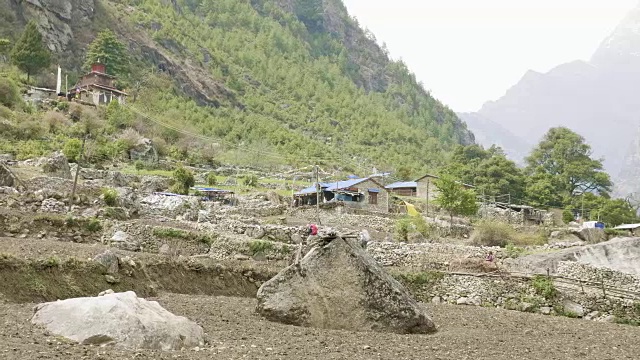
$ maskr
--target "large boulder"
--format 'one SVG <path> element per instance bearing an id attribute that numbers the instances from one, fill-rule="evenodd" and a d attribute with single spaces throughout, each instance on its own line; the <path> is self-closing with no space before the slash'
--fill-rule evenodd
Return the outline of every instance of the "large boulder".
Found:
<path id="1" fill-rule="evenodd" d="M 65 179 L 71 179 L 71 172 L 70 167 L 68 161 L 66 157 L 62 152 L 59 151 L 54 153 L 51 157 L 44 159 L 42 166 L 44 172 L 50 176 L 57 177 Z"/>
<path id="2" fill-rule="evenodd" d="M 578 238 L 584 241 L 589 244 L 595 244 L 607 241 L 607 236 L 604 230 L 599 228 L 584 228 L 574 233 Z"/>
<path id="3" fill-rule="evenodd" d="M 17 185 L 17 181 L 14 175 L 13 174 L 6 165 L 0 162 L 0 187 L 13 187 Z"/>
<path id="4" fill-rule="evenodd" d="M 371 257 L 366 253 L 356 240 L 337 237 L 324 246 L 314 247 L 301 261 L 299 266 L 291 265 L 259 288 L 257 295 L 258 301 L 257 312 L 269 320 L 294 325 L 330 329 L 340 329 L 354 331 L 372 331 L 402 333 L 430 333 L 436 331 L 436 327 L 427 314 L 425 308 L 415 300 L 403 286 L 391 276 Z"/>
<path id="5" fill-rule="evenodd" d="M 85 345 L 95 345 L 112 344 L 117 347 L 133 349 L 176 350 L 204 345 L 204 332 L 200 326 L 184 317 L 174 315 L 162 307 L 156 302 L 138 298 L 134 292 L 104 294 L 98 297 L 78 298 L 40 304 L 35 307 L 35 313 L 31 321 L 34 324 L 43 326 L 50 332 Z"/>

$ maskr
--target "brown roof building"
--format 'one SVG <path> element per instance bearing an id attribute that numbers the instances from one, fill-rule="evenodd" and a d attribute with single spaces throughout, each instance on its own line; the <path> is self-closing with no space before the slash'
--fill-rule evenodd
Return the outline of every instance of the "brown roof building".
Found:
<path id="1" fill-rule="evenodd" d="M 83 76 L 77 84 L 73 93 L 77 99 L 98 105 L 103 104 L 108 104 L 112 101 L 117 101 L 123 105 L 127 96 L 125 92 L 118 90 L 115 86 L 116 77 L 107 74 L 105 64 L 97 63 L 92 65 L 91 72 Z"/>

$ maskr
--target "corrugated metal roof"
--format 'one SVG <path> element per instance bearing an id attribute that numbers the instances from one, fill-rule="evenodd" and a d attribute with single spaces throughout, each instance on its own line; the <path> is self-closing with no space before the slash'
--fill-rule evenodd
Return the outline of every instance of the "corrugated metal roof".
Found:
<path id="1" fill-rule="evenodd" d="M 334 191 L 351 188 L 356 185 L 365 181 L 369 180 L 369 178 L 360 178 L 358 179 L 351 179 L 344 181 L 330 182 L 320 183 L 321 188 L 325 191 Z M 311 194 L 316 192 L 316 183 L 314 185 L 304 189 L 295 194 L 300 195 Z"/>
<path id="2" fill-rule="evenodd" d="M 417 187 L 417 182 L 413 181 L 408 181 L 410 182 L 398 182 L 385 186 L 387 187 L 384 188 L 389 189 L 406 188 Z"/>
<path id="3" fill-rule="evenodd" d="M 614 229 L 619 230 L 630 230 L 640 228 L 640 224 L 624 224 L 619 226 L 614 228 Z"/>

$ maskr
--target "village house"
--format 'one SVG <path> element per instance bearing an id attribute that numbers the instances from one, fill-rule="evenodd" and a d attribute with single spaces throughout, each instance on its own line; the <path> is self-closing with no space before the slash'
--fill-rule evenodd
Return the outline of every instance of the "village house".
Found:
<path id="1" fill-rule="evenodd" d="M 412 197 L 432 201 L 438 196 L 438 190 L 434 183 L 439 177 L 433 175 L 427 174 L 414 181 L 410 181 L 398 182 L 390 184 L 385 187 L 391 193 L 399 196 Z M 462 184 L 465 188 L 470 189 L 474 188 L 472 185 Z"/>
<path id="2" fill-rule="evenodd" d="M 341 181 L 320 183 L 320 203 L 341 202 L 346 206 L 374 211 L 388 212 L 389 206 L 389 193 L 380 183 L 372 178 L 358 178 Z M 304 189 L 294 195 L 294 206 L 317 205 L 317 184 L 314 185 Z"/>
<path id="3" fill-rule="evenodd" d="M 92 69 L 88 74 L 84 75 L 75 87 L 74 92 L 70 95 L 75 95 L 76 99 L 90 103 L 93 103 L 95 106 L 108 104 L 112 101 L 117 101 L 121 104 L 124 104 L 127 96 L 125 92 L 118 90 L 115 86 L 115 81 L 116 77 L 107 74 L 105 65 L 100 63 L 92 64 Z"/>

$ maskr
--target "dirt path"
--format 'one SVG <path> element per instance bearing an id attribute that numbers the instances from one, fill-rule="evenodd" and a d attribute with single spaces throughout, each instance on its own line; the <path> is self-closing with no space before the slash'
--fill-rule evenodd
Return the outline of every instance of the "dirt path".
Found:
<path id="1" fill-rule="evenodd" d="M 440 329 L 438 333 L 430 336 L 402 335 L 371 333 L 358 333 L 300 328 L 267 322 L 253 313 L 255 299 L 164 294 L 157 300 L 172 312 L 192 318 L 203 326 L 210 343 L 198 352 L 190 351 L 162 353 L 146 351 L 126 351 L 66 344 L 29 324 L 33 304 L 0 304 L 0 359 L 28 359 L 212 359 L 413 359 L 535 359 L 556 360 L 576 359 L 589 360 L 637 359 L 640 352 L 640 328 L 626 326 L 473 307 L 449 306 L 429 306 Z"/>

